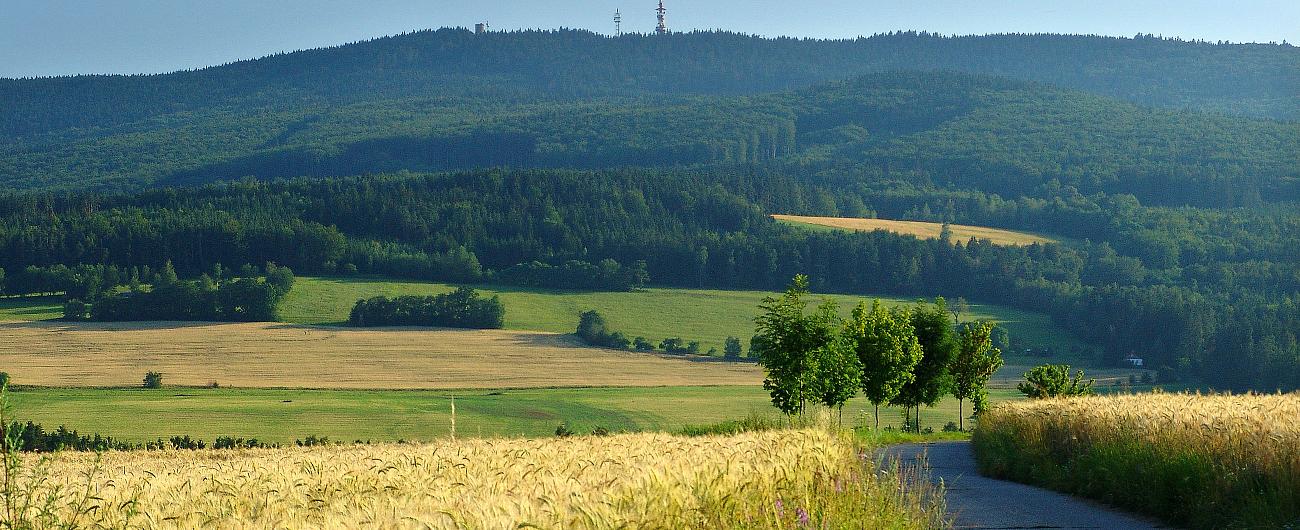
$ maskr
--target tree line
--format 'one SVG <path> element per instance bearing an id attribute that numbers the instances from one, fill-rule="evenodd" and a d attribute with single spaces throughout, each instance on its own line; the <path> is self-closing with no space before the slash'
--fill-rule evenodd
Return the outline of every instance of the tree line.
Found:
<path id="1" fill-rule="evenodd" d="M 1000 351 L 992 345 L 993 322 L 976 322 L 957 327 L 943 297 L 929 304 L 887 309 L 877 301 L 871 307 L 862 301 L 846 321 L 830 299 L 809 311 L 809 279 L 797 274 L 782 296 L 764 298 L 753 344 L 766 375 L 763 385 L 769 391 L 773 404 L 784 413 L 802 415 L 811 403 L 842 410 L 844 403 L 861 392 L 875 408 L 874 424 L 879 429 L 879 406 L 887 405 L 903 406 L 907 411 L 907 423 L 919 430 L 921 406 L 934 406 L 944 395 L 953 395 L 959 402 L 960 428 L 964 428 L 964 403 L 970 399 L 976 414 L 987 407 L 986 382 L 1003 363 Z"/>
<path id="2" fill-rule="evenodd" d="M 796 273 L 809 273 L 813 289 L 851 294 L 963 297 L 1041 312 L 1102 350 L 1101 362 L 1118 364 L 1130 353 L 1145 358 L 1150 367 L 1189 383 L 1224 389 L 1288 390 L 1300 387 L 1300 273 L 1298 216 L 1286 208 L 1245 210 L 1173 209 L 1144 206 L 1131 196 L 1083 195 L 1064 186 L 1044 191 L 1057 198 L 1002 200 L 995 195 L 898 184 L 876 186 L 809 183 L 780 168 L 731 166 L 706 169 L 578 171 L 556 170 L 490 170 L 443 174 L 236 183 L 130 194 L 27 194 L 0 196 L 0 263 L 11 285 L 32 266 L 72 278 L 73 272 L 101 266 L 119 276 L 155 271 L 170 258 L 182 275 L 197 276 L 218 263 L 281 263 L 308 272 L 393 271 L 438 281 L 479 282 L 520 263 L 615 260 L 623 268 L 641 261 L 657 286 L 779 290 Z M 1083 239 L 1063 244 L 1004 247 L 981 241 L 922 240 L 885 233 L 812 232 L 774 223 L 765 213 L 851 214 L 866 211 L 901 216 L 914 211 L 928 219 L 960 222 L 968 218 L 1010 228 L 1040 227 Z"/>
<path id="3" fill-rule="evenodd" d="M 212 276 L 205 274 L 194 280 L 180 280 L 168 261 L 149 286 L 134 282 L 119 290 L 118 285 L 108 284 L 104 289 L 95 291 L 86 299 L 69 297 L 64 305 L 64 320 L 119 321 L 151 321 L 164 320 L 187 321 L 221 321 L 252 322 L 277 320 L 279 304 L 294 285 L 294 276 L 291 269 L 267 263 L 264 277 L 256 275 L 256 269 L 246 269 L 250 274 L 246 276 L 227 275 L 218 267 Z"/>

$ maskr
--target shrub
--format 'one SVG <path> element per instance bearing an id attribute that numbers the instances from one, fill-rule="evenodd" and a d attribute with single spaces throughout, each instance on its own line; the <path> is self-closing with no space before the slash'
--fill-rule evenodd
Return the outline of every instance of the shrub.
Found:
<path id="1" fill-rule="evenodd" d="M 1018 390 L 1030 398 L 1035 399 L 1089 395 L 1093 393 L 1092 386 L 1095 381 L 1091 379 L 1083 382 L 1083 371 L 1079 369 L 1074 377 L 1069 376 L 1070 365 L 1039 365 L 1024 374 L 1026 381 L 1018 384 Z"/>
<path id="2" fill-rule="evenodd" d="M 309 435 L 303 439 L 295 440 L 295 445 L 302 447 L 310 447 L 331 445 L 328 437 L 319 437 L 315 435 Z"/>
<path id="3" fill-rule="evenodd" d="M 741 343 L 739 338 L 730 336 L 726 338 L 724 345 L 724 358 L 735 360 L 740 358 L 743 351 Z"/>
<path id="4" fill-rule="evenodd" d="M 157 389 L 162 387 L 162 373 L 150 371 L 144 377 L 142 387 L 150 389 Z"/>
<path id="5" fill-rule="evenodd" d="M 206 446 L 205 442 L 199 439 L 192 438 L 188 435 L 183 436 L 173 436 L 169 441 L 172 448 L 178 450 L 186 449 L 187 450 L 193 450 L 204 449 Z"/>
<path id="6" fill-rule="evenodd" d="M 580 314 L 580 320 L 576 334 L 590 345 L 626 350 L 632 343 L 621 332 L 611 332 L 607 329 L 604 317 L 594 310 L 588 310 Z"/>
<path id="7" fill-rule="evenodd" d="M 650 341 L 644 337 L 638 336 L 633 341 L 633 348 L 637 351 L 651 351 L 655 350 L 655 345 Z"/>
<path id="8" fill-rule="evenodd" d="M 757 432 L 784 428 L 785 426 L 780 420 L 769 416 L 762 415 L 752 412 L 743 418 L 709 425 L 684 426 L 678 433 L 688 436 L 731 435 L 749 432 Z"/>
<path id="9" fill-rule="evenodd" d="M 83 321 L 89 319 L 90 315 L 90 306 L 81 300 L 73 298 L 68 300 L 64 303 L 63 315 L 63 319 L 69 321 Z"/>
<path id="10" fill-rule="evenodd" d="M 229 449 L 252 448 L 264 448 L 271 447 L 255 439 L 250 439 L 246 440 L 242 438 L 237 438 L 226 436 L 221 436 L 216 438 L 212 446 L 213 449 Z"/>

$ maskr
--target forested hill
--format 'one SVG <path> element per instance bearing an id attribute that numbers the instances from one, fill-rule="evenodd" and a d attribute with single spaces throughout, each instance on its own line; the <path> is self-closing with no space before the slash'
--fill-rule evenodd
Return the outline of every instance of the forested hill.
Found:
<path id="1" fill-rule="evenodd" d="M 160 117 L 183 121 L 188 113 L 247 107 L 285 108 L 407 98 L 468 98 L 500 102 L 638 95 L 737 95 L 787 90 L 875 71 L 903 69 L 961 71 L 1043 82 L 1149 105 L 1288 119 L 1300 118 L 1300 49 L 1287 45 L 1215 44 L 1144 37 L 1132 38 L 1056 35 L 1008 35 L 947 37 L 909 31 L 852 40 L 770 39 L 723 32 L 702 32 L 664 36 L 626 35 L 617 39 L 575 30 L 473 34 L 460 28 L 412 33 L 330 48 L 283 54 L 199 70 L 148 76 L 109 76 L 0 80 L 0 136 L 9 141 L 57 132 L 83 134 Z"/>
<path id="2" fill-rule="evenodd" d="M 109 136 L 0 150 L 0 185 L 12 188 L 138 188 L 154 184 L 187 185 L 252 176 L 263 178 L 344 176 L 405 170 L 430 171 L 494 166 L 596 168 L 640 166 L 719 166 L 756 163 L 789 166 L 795 172 L 848 185 L 900 181 L 990 192 L 1007 197 L 1057 195 L 1043 186 L 1069 186 L 1083 193 L 1132 194 L 1146 204 L 1234 207 L 1300 200 L 1300 123 L 1156 109 L 1042 84 L 980 75 L 918 72 L 884 72 L 792 91 L 752 96 L 698 96 L 673 101 L 597 100 L 519 104 L 459 104 L 419 99 L 388 100 L 273 111 L 190 113 L 182 120 L 152 120 L 150 126 Z"/>

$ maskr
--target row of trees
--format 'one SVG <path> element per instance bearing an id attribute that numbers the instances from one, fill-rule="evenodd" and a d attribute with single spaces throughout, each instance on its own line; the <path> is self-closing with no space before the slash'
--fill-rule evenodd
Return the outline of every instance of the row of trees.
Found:
<path id="1" fill-rule="evenodd" d="M 875 425 L 879 428 L 879 407 L 886 404 L 906 407 L 910 419 L 913 408 L 918 426 L 921 406 L 933 406 L 946 394 L 957 396 L 964 427 L 964 401 L 971 400 L 977 413 L 987 405 L 985 387 L 992 374 L 1003 365 L 999 350 L 992 346 L 993 323 L 975 322 L 956 329 L 945 301 L 939 297 L 934 303 L 888 309 L 877 302 L 868 307 L 864 301 L 855 308 L 847 321 L 841 318 L 835 304 L 828 300 L 808 311 L 809 279 L 797 274 L 783 296 L 764 298 L 753 345 L 767 374 L 763 387 L 769 391 L 774 405 L 787 414 L 803 414 L 809 402 L 842 409 L 844 403 L 861 392 L 875 407 Z"/>
<path id="2" fill-rule="evenodd" d="M 536 261 L 514 265 L 495 273 L 490 279 L 501 283 L 520 286 L 586 290 L 613 291 L 632 291 L 645 285 L 650 279 L 644 260 L 639 260 L 630 266 L 624 266 L 615 260 L 607 258 L 594 265 L 588 262 L 577 260 L 568 260 L 558 266 Z"/>
<path id="3" fill-rule="evenodd" d="M 498 296 L 484 298 L 470 287 L 460 287 L 452 292 L 431 296 L 400 296 L 392 299 L 381 296 L 357 301 L 352 310 L 348 321 L 350 325 L 360 327 L 403 326 L 427 326 L 484 329 L 499 329 L 503 327 L 505 310 Z"/>

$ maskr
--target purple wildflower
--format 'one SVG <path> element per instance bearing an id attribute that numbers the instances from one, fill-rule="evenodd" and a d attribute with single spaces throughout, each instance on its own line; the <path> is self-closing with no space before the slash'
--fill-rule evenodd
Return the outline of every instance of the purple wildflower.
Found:
<path id="1" fill-rule="evenodd" d="M 807 511 L 804 508 L 800 507 L 796 509 L 796 511 L 799 527 L 807 527 L 810 523 L 810 517 Z"/>
<path id="2" fill-rule="evenodd" d="M 775 507 L 779 518 L 780 517 L 784 517 L 784 505 L 782 499 L 777 499 L 775 502 Z"/>

